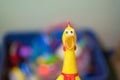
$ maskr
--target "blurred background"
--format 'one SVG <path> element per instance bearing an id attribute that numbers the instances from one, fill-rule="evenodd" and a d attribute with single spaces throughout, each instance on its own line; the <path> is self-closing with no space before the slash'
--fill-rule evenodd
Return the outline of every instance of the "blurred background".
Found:
<path id="1" fill-rule="evenodd" d="M 98 78 L 101 80 L 117 80 L 117 76 L 119 76 L 120 71 L 119 66 L 120 62 L 120 50 L 119 52 L 120 38 L 120 0 L 64 0 L 11 0 L 0 0 L 0 61 L 0 65 L 1 69 L 0 69 L 2 80 L 8 80 L 8 78 L 11 80 L 19 80 L 19 77 L 22 76 L 21 80 L 54 80 L 61 70 L 62 60 L 63 55 L 59 54 L 61 50 L 61 36 L 63 31 L 66 26 L 66 21 L 70 21 L 73 26 L 77 29 L 78 43 L 78 55 L 77 59 L 79 64 L 84 64 L 82 69 L 80 65 L 80 74 L 78 74 L 82 76 L 82 79 L 89 80 L 96 80 Z M 51 66 L 55 68 L 52 69 L 56 71 L 56 75 L 50 77 Z M 101 56 L 101 59 L 96 59 L 97 55 Z M 82 57 L 84 56 L 83 60 L 78 60 Z M 95 53 L 92 56 L 91 53 Z M 31 67 L 25 67 L 29 65 Z M 89 68 L 85 67 L 89 65 Z M 81 55 L 85 53 L 88 54 Z M 50 58 L 47 56 L 51 56 Z"/>

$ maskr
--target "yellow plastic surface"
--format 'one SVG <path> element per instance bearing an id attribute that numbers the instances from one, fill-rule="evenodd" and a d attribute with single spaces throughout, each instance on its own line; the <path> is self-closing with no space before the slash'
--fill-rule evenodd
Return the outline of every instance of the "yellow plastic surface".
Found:
<path id="1" fill-rule="evenodd" d="M 70 25 L 69 23 L 67 27 L 64 31 L 62 37 L 62 41 L 65 48 L 64 55 L 64 60 L 63 64 L 62 73 L 67 74 L 74 74 L 78 73 L 76 63 L 76 59 L 75 55 L 74 46 L 76 46 L 76 33 L 74 29 L 70 26 Z M 61 75 L 55 80 L 64 80 L 64 76 L 62 75 Z M 80 78 L 78 75 L 76 78 L 75 76 L 75 80 L 80 80 Z"/>

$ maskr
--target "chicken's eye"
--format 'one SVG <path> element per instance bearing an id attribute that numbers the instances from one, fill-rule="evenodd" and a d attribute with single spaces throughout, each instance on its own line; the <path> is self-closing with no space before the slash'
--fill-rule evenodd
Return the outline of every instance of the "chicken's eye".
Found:
<path id="1" fill-rule="evenodd" d="M 74 33 L 74 31 L 72 30 L 69 32 L 72 36 Z"/>
<path id="2" fill-rule="evenodd" d="M 66 31 L 66 34 L 68 34 L 68 31 Z"/>
<path id="3" fill-rule="evenodd" d="M 70 31 L 71 35 L 73 32 L 74 31 Z"/>

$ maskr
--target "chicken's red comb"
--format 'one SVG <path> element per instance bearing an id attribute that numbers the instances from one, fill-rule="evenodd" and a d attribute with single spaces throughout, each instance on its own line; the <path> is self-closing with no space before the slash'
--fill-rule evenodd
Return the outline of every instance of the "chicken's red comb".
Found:
<path id="1" fill-rule="evenodd" d="M 68 27 L 71 27 L 71 23 L 69 21 L 67 24 Z"/>

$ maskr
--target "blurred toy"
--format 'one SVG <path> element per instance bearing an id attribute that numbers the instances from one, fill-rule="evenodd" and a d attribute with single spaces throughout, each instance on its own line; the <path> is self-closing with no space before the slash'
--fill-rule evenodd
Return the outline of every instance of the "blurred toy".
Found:
<path id="1" fill-rule="evenodd" d="M 32 74 L 32 71 L 30 67 L 29 63 L 22 63 L 20 66 L 21 71 L 22 71 L 25 76 L 28 76 Z"/>
<path id="2" fill-rule="evenodd" d="M 32 54 L 30 56 L 30 60 L 32 61 L 36 61 L 42 63 L 40 62 L 44 62 L 46 64 L 54 63 L 57 59 L 57 58 L 51 50 L 50 45 L 50 39 L 48 35 L 44 34 L 43 34 L 41 35 L 37 38 L 37 39 L 32 42 L 32 49 L 33 47 Z"/>
<path id="3" fill-rule="evenodd" d="M 17 66 L 18 66 L 19 62 L 19 55 L 17 54 L 17 50 L 19 46 L 19 44 L 17 43 L 13 43 L 10 48 L 10 59 L 12 67 Z"/>
<path id="4" fill-rule="evenodd" d="M 38 74 L 40 74 L 41 76 L 48 77 L 46 76 L 50 75 L 50 67 L 47 65 L 43 64 L 39 66 L 37 70 Z"/>
<path id="5" fill-rule="evenodd" d="M 76 65 L 75 52 L 74 52 L 76 49 L 76 32 L 75 31 L 71 26 L 69 22 L 68 25 L 66 29 L 64 30 L 62 38 L 63 43 L 64 47 L 63 45 L 64 55 L 64 61 L 63 65 L 62 72 L 58 78 L 56 79 L 59 80 L 80 80 L 80 77 L 78 75 L 77 66 Z"/>
<path id="6" fill-rule="evenodd" d="M 10 80 L 26 80 L 25 77 L 25 76 L 22 72 L 18 67 L 14 67 L 11 71 L 9 77 L 10 75 Z"/>
<path id="7" fill-rule="evenodd" d="M 21 51 L 19 53 L 22 58 L 27 59 L 30 55 L 32 51 L 31 47 L 29 46 L 22 46 L 19 51 Z"/>
<path id="8" fill-rule="evenodd" d="M 32 52 L 29 58 L 30 59 L 29 61 L 37 65 L 35 65 L 32 67 L 43 80 L 54 80 L 57 75 L 56 72 L 58 72 L 59 69 L 57 68 L 59 68 L 57 64 L 56 63 L 58 62 L 58 58 L 55 54 L 51 49 L 50 42 L 51 42 L 50 37 L 46 34 L 43 33 L 43 34 L 36 38 L 31 42 L 32 50 Z"/>

